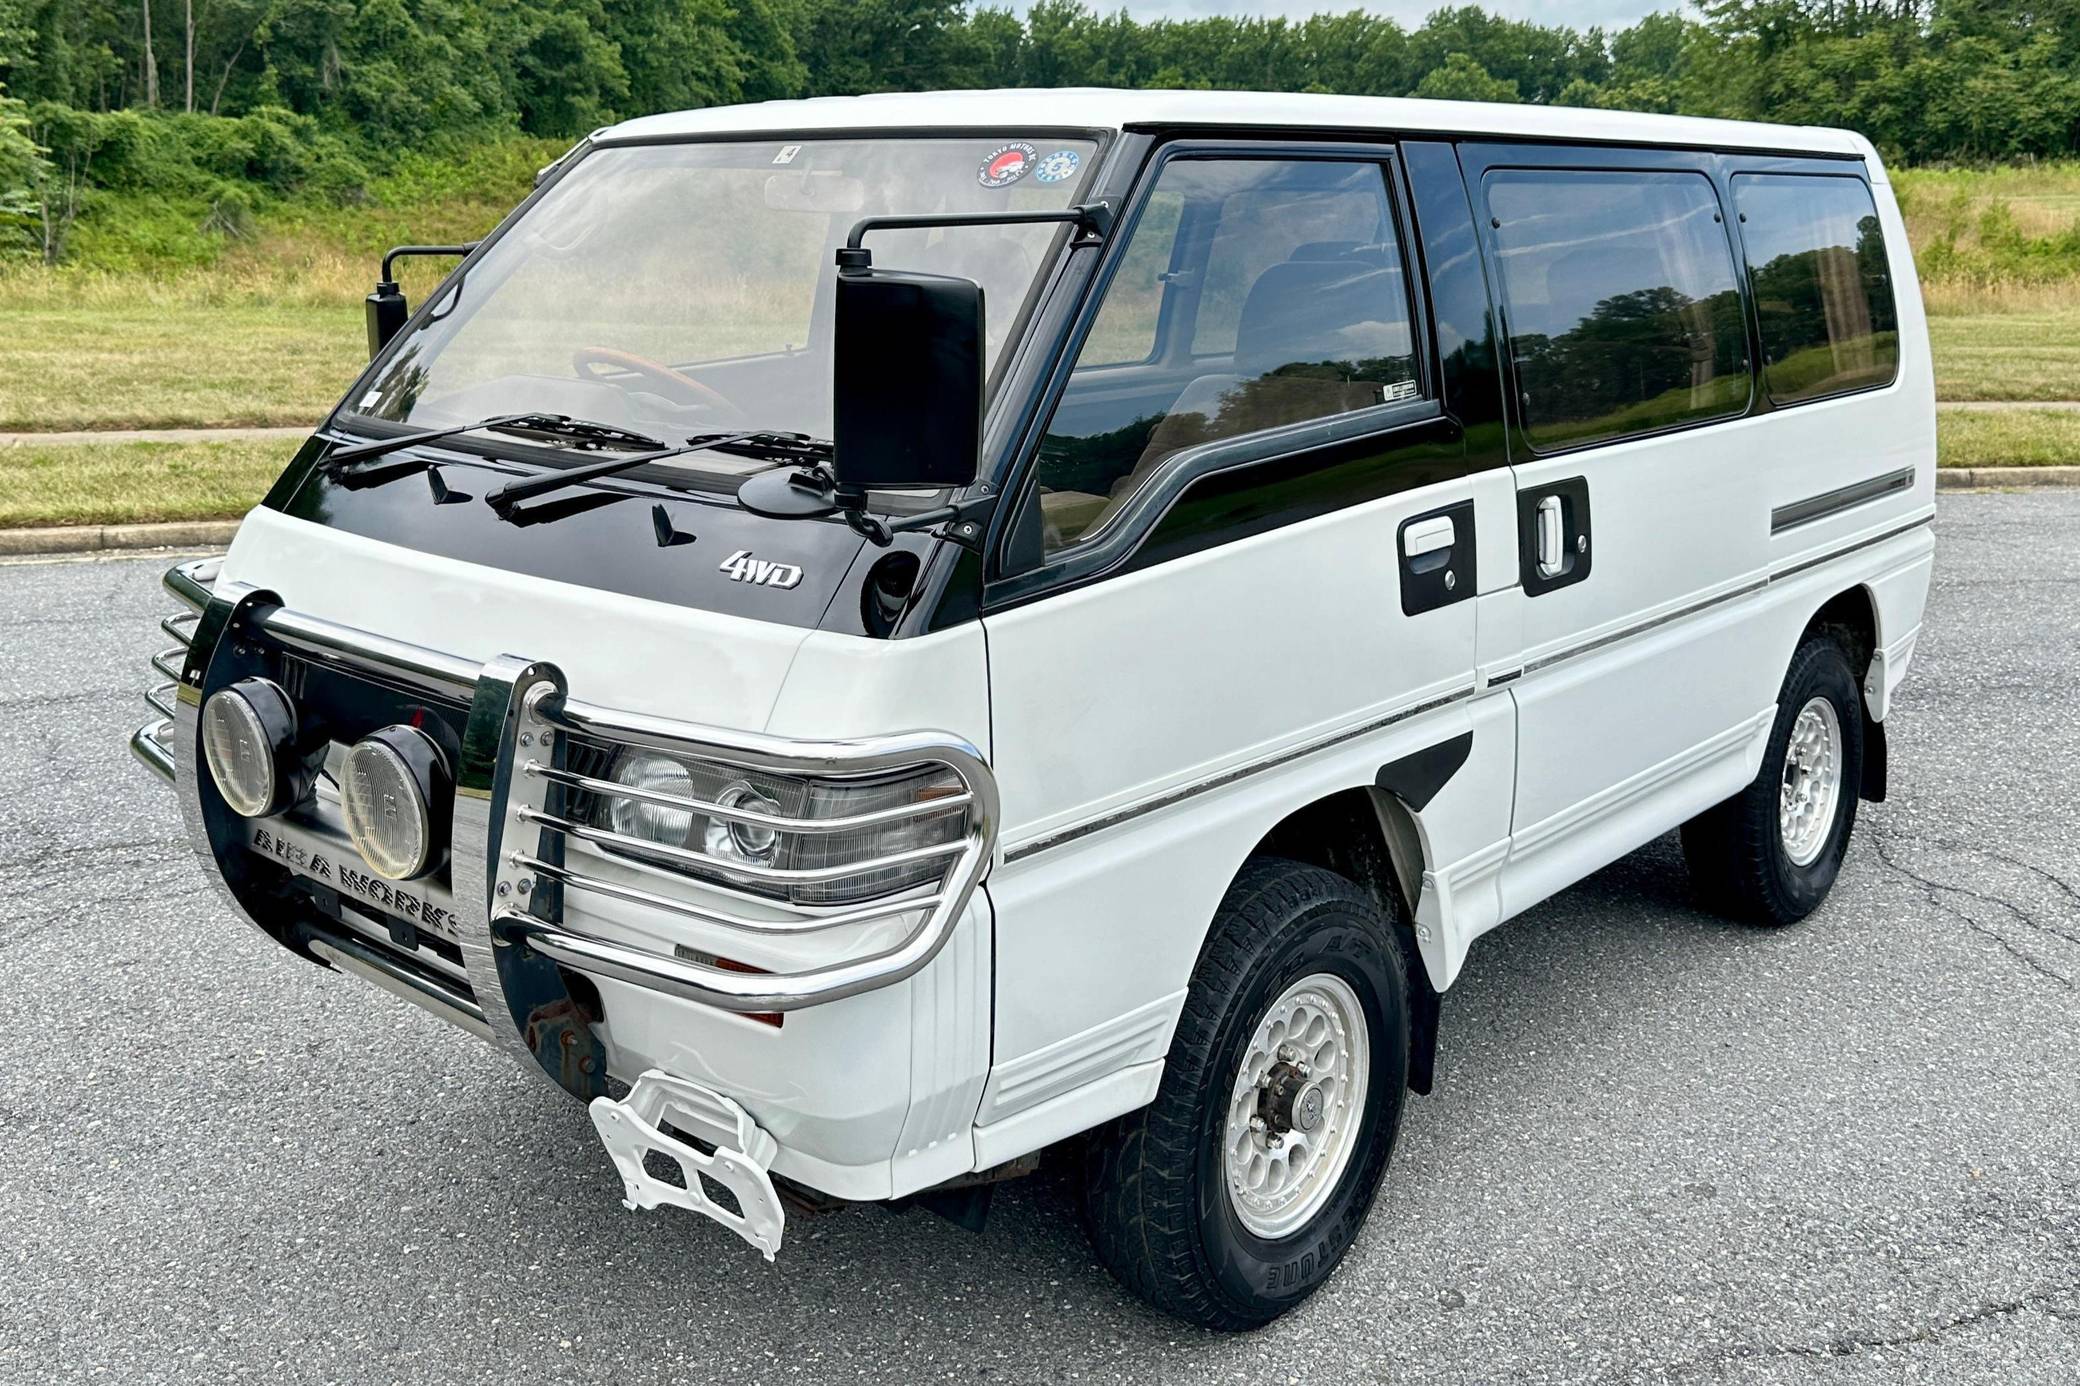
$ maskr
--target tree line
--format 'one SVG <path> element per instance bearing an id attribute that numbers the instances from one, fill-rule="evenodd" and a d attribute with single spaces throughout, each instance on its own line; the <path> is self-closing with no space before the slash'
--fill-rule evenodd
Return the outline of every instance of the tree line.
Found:
<path id="1" fill-rule="evenodd" d="M 135 123 L 169 118 L 191 157 L 280 163 L 293 180 L 319 172 L 351 184 L 359 156 L 390 147 L 442 147 L 514 133 L 567 139 L 626 115 L 722 103 L 881 90 L 1069 85 L 1289 90 L 1543 103 L 1853 126 L 1893 157 L 1915 162 L 2061 156 L 2080 150 L 2080 0 L 1707 0 L 1614 30 L 1540 25 L 1465 6 L 1442 8 L 1414 27 L 1358 10 L 1299 19 L 1222 17 L 1141 21 L 1071 0 L 1040 0 L 1024 13 L 957 0 L 413 0 L 0 0 L 0 215 L 19 215 L 67 177 L 93 179 L 95 153 L 151 140 Z M 245 122 L 236 133 L 204 134 L 208 116 Z"/>

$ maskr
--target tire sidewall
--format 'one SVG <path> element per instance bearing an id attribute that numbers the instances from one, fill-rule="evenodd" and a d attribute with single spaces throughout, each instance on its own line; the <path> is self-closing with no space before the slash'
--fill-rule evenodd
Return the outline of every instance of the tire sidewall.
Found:
<path id="1" fill-rule="evenodd" d="M 1819 640 L 1802 650 L 1786 683 L 1771 738 L 1765 776 L 1771 886 L 1794 917 L 1802 917 L 1825 899 L 1839 872 L 1853 825 L 1861 784 L 1863 732 L 1861 696 L 1848 656 L 1832 640 Z M 1814 697 L 1825 697 L 1833 704 L 1841 735 L 1841 782 L 1829 835 L 1815 860 L 1803 866 L 1794 863 L 1785 849 L 1776 808 L 1792 731 L 1800 712 Z"/>
<path id="2" fill-rule="evenodd" d="M 1326 902 L 1298 920 L 1283 945 L 1267 948 L 1244 980 L 1216 1032 L 1212 1064 L 1202 1081 L 1196 1186 L 1200 1238 L 1211 1280 L 1235 1312 L 1252 1319 L 1268 1320 L 1311 1293 L 1334 1269 L 1365 1219 L 1392 1148 L 1405 1090 L 1408 1042 L 1405 989 L 1398 952 L 1372 922 L 1334 902 Z M 1315 973 L 1332 973 L 1351 985 L 1364 1010 L 1372 1064 L 1357 1145 L 1332 1197 L 1307 1223 L 1281 1239 L 1265 1239 L 1244 1228 L 1228 1195 L 1223 1164 L 1223 1135 L 1230 1091 L 1247 1042 L 1270 1005 L 1293 983 Z"/>

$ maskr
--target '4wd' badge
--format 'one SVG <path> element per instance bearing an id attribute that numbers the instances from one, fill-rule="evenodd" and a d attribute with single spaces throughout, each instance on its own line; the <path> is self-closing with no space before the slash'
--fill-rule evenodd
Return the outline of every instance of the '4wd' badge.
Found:
<path id="1" fill-rule="evenodd" d="M 719 571 L 729 576 L 732 581 L 789 589 L 796 587 L 803 579 L 803 571 L 799 566 L 754 559 L 749 550 L 740 550 L 733 553 L 719 565 Z"/>

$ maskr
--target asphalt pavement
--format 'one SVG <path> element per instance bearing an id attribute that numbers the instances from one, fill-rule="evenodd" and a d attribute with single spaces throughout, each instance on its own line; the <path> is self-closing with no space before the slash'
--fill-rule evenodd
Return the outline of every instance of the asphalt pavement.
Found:
<path id="1" fill-rule="evenodd" d="M 0 992 L 14 1028 L 0 1044 L 0 1381 L 222 1382 L 819 1381 L 2074 1383 L 2080 1372 L 2080 492 L 1942 496 L 1936 590 L 1914 669 L 1893 713 L 1891 801 L 1867 806 L 1832 900 L 1801 927 L 1770 933 L 1724 923 L 1695 907 L 1672 838 L 1649 846 L 1478 943 L 1445 1008 L 1438 1090 L 1415 1101 L 1370 1225 L 1331 1284 L 1299 1312 L 1258 1335 L 1223 1338 L 1180 1327 L 1127 1298 L 1088 1257 L 1063 1171 L 1005 1188 L 981 1236 L 925 1214 L 866 1209 L 794 1220 L 777 1266 L 714 1226 L 673 1212 L 630 1214 L 583 1110 L 475 1040 L 365 985 L 294 960 L 227 915 L 181 839 L 173 797 L 126 755 L 160 615 L 163 557 L 0 565 Z"/>

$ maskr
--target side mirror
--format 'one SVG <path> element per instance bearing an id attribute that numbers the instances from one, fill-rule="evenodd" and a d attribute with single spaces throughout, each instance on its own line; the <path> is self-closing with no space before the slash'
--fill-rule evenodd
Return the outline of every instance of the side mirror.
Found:
<path id="1" fill-rule="evenodd" d="M 834 333 L 833 474 L 839 489 L 856 494 L 873 489 L 965 487 L 975 480 L 979 462 L 983 391 L 984 307 L 982 286 L 961 278 L 847 265 L 837 275 Z"/>
<path id="2" fill-rule="evenodd" d="M 409 320 L 409 305 L 396 282 L 385 276 L 365 299 L 365 313 L 369 356 L 372 361 Z"/>
<path id="3" fill-rule="evenodd" d="M 473 242 L 459 245 L 410 245 L 393 247 L 383 258 L 380 278 L 374 290 L 365 300 L 366 327 L 370 358 L 374 359 L 405 325 L 409 318 L 409 305 L 395 278 L 394 263 L 398 258 L 416 256 L 469 256 L 480 243 Z"/>

